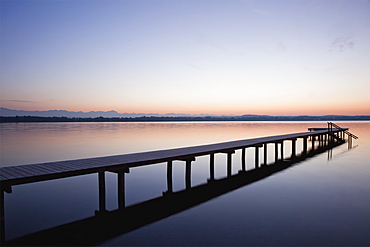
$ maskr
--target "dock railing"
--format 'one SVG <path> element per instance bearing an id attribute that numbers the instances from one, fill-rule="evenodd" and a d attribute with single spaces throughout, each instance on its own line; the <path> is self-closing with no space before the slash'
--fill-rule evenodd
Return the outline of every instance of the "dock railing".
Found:
<path id="1" fill-rule="evenodd" d="M 350 138 L 358 139 L 358 136 L 355 135 L 347 130 L 343 128 L 338 125 L 331 122 L 328 122 L 328 131 L 331 132 L 332 132 L 333 127 L 338 129 L 343 130 L 344 133 L 348 135 L 346 136 L 352 137 Z"/>
<path id="2" fill-rule="evenodd" d="M 331 122 L 328 122 L 328 133 L 331 138 L 340 139 L 345 140 L 344 135 L 345 133 L 348 137 L 348 147 L 349 149 L 352 148 L 352 140 L 354 139 L 358 139 L 359 137 L 348 131 L 348 129 L 340 127 L 340 126 Z M 336 131 L 336 134 L 334 134 L 333 127 L 337 130 L 339 130 L 339 132 Z"/>

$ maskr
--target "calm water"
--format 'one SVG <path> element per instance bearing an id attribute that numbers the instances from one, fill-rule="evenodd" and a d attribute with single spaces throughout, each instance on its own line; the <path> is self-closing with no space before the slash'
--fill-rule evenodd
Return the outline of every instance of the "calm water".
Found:
<path id="1" fill-rule="evenodd" d="M 347 143 L 335 148 L 330 153 L 326 152 L 299 163 L 281 172 L 213 199 L 190 209 L 130 232 L 102 242 L 100 245 L 316 245 L 370 245 L 370 161 L 370 122 L 338 122 L 339 126 L 346 127 L 361 138 L 353 142 L 353 147 L 349 150 Z M 190 122 L 186 123 L 33 123 L 1 124 L 1 166 L 7 166 L 128 153 L 205 144 L 250 138 L 306 131 L 308 127 L 326 127 L 326 122 L 217 122 L 211 123 Z M 6 238 L 11 239 L 66 223 L 93 216 L 98 207 L 98 195 L 97 174 L 82 176 L 17 186 L 13 186 L 13 193 L 5 195 Z M 166 177 L 166 163 L 131 169 L 126 176 L 126 205 L 130 205 L 160 196 L 167 190 Z M 197 157 L 192 166 L 192 186 L 206 183 L 209 176 L 209 156 Z M 107 210 L 117 210 L 117 174 L 107 173 Z M 173 168 L 173 182 L 175 192 L 185 189 L 185 162 L 175 161 Z M 215 178 L 226 177 L 226 154 L 215 154 Z M 241 169 L 240 151 L 236 151 L 233 157 L 233 175 Z M 247 149 L 247 169 L 254 169 L 254 149 Z M 268 163 L 274 160 L 273 144 L 269 149 Z M 289 142 L 285 142 L 285 153 L 288 157 L 291 149 Z M 296 145 L 299 152 L 302 148 L 302 143 L 300 139 Z"/>

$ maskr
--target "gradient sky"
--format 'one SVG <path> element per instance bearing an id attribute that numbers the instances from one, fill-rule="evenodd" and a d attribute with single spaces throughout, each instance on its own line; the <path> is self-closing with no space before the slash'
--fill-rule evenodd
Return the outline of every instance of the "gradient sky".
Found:
<path id="1" fill-rule="evenodd" d="M 160 113 L 221 114 L 319 115 L 332 114 L 370 115 L 370 0 L 299 0 L 255 0 L 161 0 L 63 1 L 1 0 L 1 106 L 21 110 L 49 110 L 53 109 L 74 111 L 113 110 L 120 112 Z"/>

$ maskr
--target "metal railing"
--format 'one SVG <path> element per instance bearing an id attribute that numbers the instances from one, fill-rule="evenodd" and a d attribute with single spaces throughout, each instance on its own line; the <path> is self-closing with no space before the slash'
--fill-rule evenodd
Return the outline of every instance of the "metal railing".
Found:
<path id="1" fill-rule="evenodd" d="M 349 136 L 350 137 L 355 138 L 353 139 L 358 139 L 359 137 L 339 126 L 331 122 L 328 122 L 328 131 L 331 132 L 332 132 L 333 127 L 337 129 L 341 129 L 339 130 L 343 129 L 343 132 Z"/>

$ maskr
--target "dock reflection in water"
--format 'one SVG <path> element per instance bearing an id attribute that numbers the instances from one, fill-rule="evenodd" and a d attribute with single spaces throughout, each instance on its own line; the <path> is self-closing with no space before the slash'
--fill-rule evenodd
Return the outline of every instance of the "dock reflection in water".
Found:
<path id="1" fill-rule="evenodd" d="M 318 154 L 326 152 L 330 153 L 333 148 L 344 142 L 337 142 L 329 145 L 324 145 L 314 149 L 294 155 L 290 159 L 278 160 L 273 163 L 263 165 L 252 170 L 241 170 L 238 174 L 232 175 L 228 172 L 227 177 L 219 179 L 215 179 L 211 176 L 206 183 L 191 187 L 190 177 L 186 177 L 186 189 L 172 193 L 171 181 L 171 177 L 167 176 L 168 189 L 162 196 L 129 206 L 124 206 L 124 190 L 118 192 L 119 202 L 118 209 L 113 211 L 107 211 L 103 208 L 96 212 L 95 216 L 42 231 L 7 242 L 5 245 L 82 245 L 93 245 L 126 233 L 175 214 L 237 189 L 265 178 L 295 165 L 302 161 Z M 171 172 L 171 165 L 169 162 L 167 172 Z M 105 200 L 101 197 L 105 194 L 100 194 L 100 200 Z"/>

